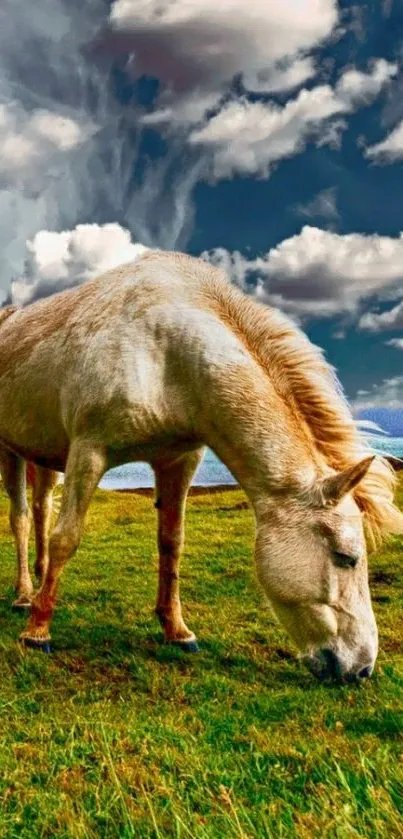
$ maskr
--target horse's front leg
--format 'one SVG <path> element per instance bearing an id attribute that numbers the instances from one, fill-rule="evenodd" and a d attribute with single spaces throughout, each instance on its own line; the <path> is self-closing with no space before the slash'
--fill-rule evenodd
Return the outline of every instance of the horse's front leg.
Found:
<path id="1" fill-rule="evenodd" d="M 37 466 L 35 469 L 35 476 L 33 484 L 33 510 L 36 550 L 36 559 L 34 568 L 37 579 L 42 583 L 44 579 L 49 560 L 49 534 L 52 514 L 53 502 L 53 492 L 58 480 L 58 476 L 56 472 Z"/>
<path id="2" fill-rule="evenodd" d="M 17 554 L 17 577 L 15 587 L 17 597 L 13 604 L 14 608 L 26 609 L 30 607 L 33 591 L 33 587 L 29 571 L 28 556 L 28 547 L 31 517 L 26 494 L 26 464 L 23 459 L 4 449 L 0 449 L 0 469 L 5 489 L 10 501 L 10 526 L 14 537 Z"/>
<path id="3" fill-rule="evenodd" d="M 49 562 L 44 581 L 40 589 L 33 599 L 31 614 L 27 627 L 20 637 L 27 646 L 39 647 L 49 651 L 50 625 L 55 605 L 58 583 L 64 566 L 78 548 L 80 541 L 86 513 L 93 493 L 106 468 L 106 459 L 103 449 L 94 446 L 86 441 L 79 440 L 73 442 L 70 448 L 66 469 L 61 508 L 57 523 L 49 541 Z"/>
<path id="4" fill-rule="evenodd" d="M 185 624 L 182 615 L 179 591 L 179 565 L 184 539 L 184 522 L 186 498 L 192 478 L 203 454 L 203 449 L 189 454 L 174 462 L 155 465 L 158 518 L 159 582 L 156 612 L 164 631 L 165 641 L 178 644 L 187 651 L 196 652 L 198 648 L 195 635 Z"/>

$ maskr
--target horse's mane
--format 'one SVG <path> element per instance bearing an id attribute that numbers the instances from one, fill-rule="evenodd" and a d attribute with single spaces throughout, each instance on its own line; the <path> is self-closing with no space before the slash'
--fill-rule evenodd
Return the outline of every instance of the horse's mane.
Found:
<path id="1" fill-rule="evenodd" d="M 204 285 L 224 318 L 239 333 L 247 347 L 267 372 L 277 391 L 298 414 L 308 428 L 315 447 L 330 467 L 340 471 L 351 466 L 363 458 L 374 453 L 356 425 L 334 369 L 325 359 L 322 350 L 310 342 L 306 335 L 288 318 L 276 309 L 260 304 L 247 297 L 229 283 L 224 273 L 204 263 Z M 356 488 L 354 497 L 364 516 L 369 547 L 374 548 L 389 534 L 403 532 L 403 515 L 393 502 L 397 479 L 393 468 L 384 457 L 376 457 L 362 482 Z"/>

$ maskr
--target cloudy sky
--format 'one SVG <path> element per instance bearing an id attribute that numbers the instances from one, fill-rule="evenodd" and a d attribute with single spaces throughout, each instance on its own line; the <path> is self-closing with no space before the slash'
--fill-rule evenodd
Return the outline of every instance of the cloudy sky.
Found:
<path id="1" fill-rule="evenodd" d="M 0 302 L 13 300 L 21 304 L 84 281 L 99 271 L 138 255 L 144 246 L 183 249 L 224 266 L 234 282 L 259 299 L 286 310 L 328 354 L 355 408 L 403 406 L 403 9 L 401 0 L 338 2 L 334 0 L 134 0 L 38 0 L 28 17 L 25 0 L 3 0 L 0 10 Z"/>

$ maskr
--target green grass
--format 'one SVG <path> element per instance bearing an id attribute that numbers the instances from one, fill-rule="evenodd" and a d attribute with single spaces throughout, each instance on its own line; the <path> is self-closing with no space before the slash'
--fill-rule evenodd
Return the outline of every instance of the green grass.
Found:
<path id="1" fill-rule="evenodd" d="M 0 539 L 2 555 L 0 575 L 0 837 L 155 838 L 290 837 L 403 837 L 403 659 L 402 654 L 403 598 L 402 542 L 397 539 L 371 562 L 372 589 L 379 627 L 381 648 L 375 677 L 359 686 L 340 687 L 317 684 L 294 657 L 292 645 L 263 602 L 253 574 L 253 521 L 240 490 L 189 498 L 182 592 L 185 620 L 198 636 L 202 652 L 195 657 L 161 644 L 161 633 L 153 614 L 156 591 L 155 511 L 150 497 L 97 491 L 80 551 L 65 572 L 53 626 L 53 655 L 21 649 L 16 640 L 25 620 L 11 611 L 14 551 L 8 528 L 6 498 L 0 493 Z"/>

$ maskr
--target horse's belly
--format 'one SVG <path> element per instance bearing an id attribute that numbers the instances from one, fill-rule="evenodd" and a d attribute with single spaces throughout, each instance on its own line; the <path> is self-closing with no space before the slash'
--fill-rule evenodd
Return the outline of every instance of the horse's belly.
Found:
<path id="1" fill-rule="evenodd" d="M 68 449 L 60 447 L 52 450 L 45 446 L 38 446 L 34 441 L 26 442 L 17 441 L 8 437 L 5 438 L 0 436 L 0 445 L 8 450 L 30 462 L 51 470 L 63 472 L 67 461 Z"/>
<path id="2" fill-rule="evenodd" d="M 68 439 L 59 414 L 55 407 L 56 399 L 42 388 L 39 382 L 35 390 L 31 380 L 27 383 L 17 381 L 16 385 L 2 382 L 0 389 L 0 442 L 5 446 L 26 459 L 47 467 L 53 468 L 52 464 L 56 462 L 60 465 L 64 463 L 68 449 Z"/>

